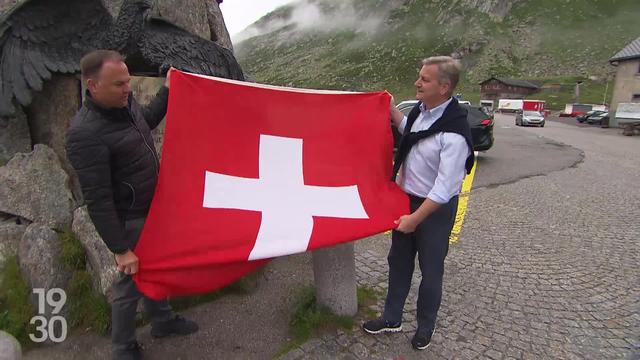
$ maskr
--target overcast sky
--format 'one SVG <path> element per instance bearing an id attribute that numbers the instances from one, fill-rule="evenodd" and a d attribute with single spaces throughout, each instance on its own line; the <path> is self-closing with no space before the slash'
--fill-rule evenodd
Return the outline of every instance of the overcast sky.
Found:
<path id="1" fill-rule="evenodd" d="M 232 38 L 241 31 L 254 22 L 271 11 L 282 5 L 293 2 L 295 0 L 225 0 L 219 5 L 223 14 L 226 26 Z"/>

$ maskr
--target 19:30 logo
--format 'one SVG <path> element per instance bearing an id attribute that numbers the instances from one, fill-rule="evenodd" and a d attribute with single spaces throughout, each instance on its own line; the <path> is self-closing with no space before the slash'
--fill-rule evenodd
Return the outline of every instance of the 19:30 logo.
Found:
<path id="1" fill-rule="evenodd" d="M 31 318 L 30 324 L 35 325 L 35 330 L 36 334 L 30 333 L 29 336 L 33 342 L 40 343 L 49 340 L 53 342 L 60 343 L 66 339 L 68 330 L 66 320 L 63 316 L 58 315 L 66 302 L 67 298 L 65 291 L 59 288 L 54 288 L 47 291 L 42 288 L 34 288 L 32 292 L 38 296 L 38 315 Z M 46 305 L 52 306 L 51 318 L 47 319 L 45 309 Z"/>

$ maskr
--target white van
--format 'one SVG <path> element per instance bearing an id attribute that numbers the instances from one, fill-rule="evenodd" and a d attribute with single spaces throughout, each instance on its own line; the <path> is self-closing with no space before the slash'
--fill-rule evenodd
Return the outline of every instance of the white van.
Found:
<path id="1" fill-rule="evenodd" d="M 499 99 L 498 104 L 498 111 L 501 112 L 516 112 L 523 109 L 523 100 L 521 99 Z"/>
<path id="2" fill-rule="evenodd" d="M 619 103 L 616 110 L 615 117 L 615 121 L 620 125 L 629 123 L 633 123 L 640 122 L 640 103 Z"/>

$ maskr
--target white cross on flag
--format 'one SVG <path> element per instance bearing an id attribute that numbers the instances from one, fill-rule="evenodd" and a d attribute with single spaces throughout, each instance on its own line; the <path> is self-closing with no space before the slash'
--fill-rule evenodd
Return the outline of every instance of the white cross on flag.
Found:
<path id="1" fill-rule="evenodd" d="M 394 220 L 409 212 L 407 196 L 390 180 L 392 169 L 392 139 L 389 120 L 389 95 L 385 93 L 353 93 L 294 89 L 252 84 L 173 71 L 159 181 L 149 215 L 135 251 L 140 260 L 140 269 L 135 279 L 141 291 L 150 297 L 158 299 L 173 295 L 185 295 L 208 292 L 229 284 L 274 257 L 302 252 L 363 238 L 395 227 Z"/>

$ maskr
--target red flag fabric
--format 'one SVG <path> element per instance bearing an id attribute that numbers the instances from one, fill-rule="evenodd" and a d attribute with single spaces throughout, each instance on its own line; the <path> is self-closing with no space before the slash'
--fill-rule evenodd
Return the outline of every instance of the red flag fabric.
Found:
<path id="1" fill-rule="evenodd" d="M 159 179 L 151 208 L 135 252 L 139 258 L 140 268 L 134 278 L 141 292 L 154 299 L 208 292 L 225 286 L 277 256 L 302 252 L 363 238 L 395 227 L 394 220 L 409 212 L 408 197 L 390 180 L 392 169 L 392 138 L 389 122 L 389 95 L 385 93 L 354 93 L 293 89 L 252 84 L 173 71 Z"/>

